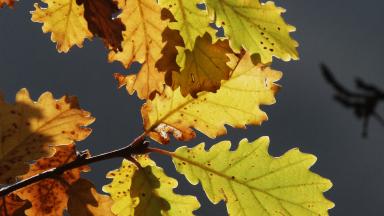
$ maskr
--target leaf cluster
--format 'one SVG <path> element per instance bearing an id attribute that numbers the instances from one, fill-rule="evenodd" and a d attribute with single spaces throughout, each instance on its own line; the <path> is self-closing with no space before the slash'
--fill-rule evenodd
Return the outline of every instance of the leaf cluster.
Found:
<path id="1" fill-rule="evenodd" d="M 231 151 L 231 141 L 219 142 L 206 151 L 204 143 L 192 147 L 182 146 L 171 152 L 145 141 L 146 137 L 160 144 L 191 140 L 196 136 L 195 129 L 212 139 L 227 133 L 226 126 L 245 129 L 247 125 L 260 125 L 269 118 L 260 106 L 274 104 L 282 73 L 270 67 L 273 57 L 286 61 L 298 59 L 297 42 L 289 36 L 296 28 L 287 24 L 281 16 L 284 10 L 271 2 L 264 3 L 257 0 L 72 0 L 41 0 L 32 12 L 32 21 L 42 23 L 43 33 L 51 32 L 51 40 L 56 43 L 57 51 L 67 53 L 74 45 L 82 47 L 85 39 L 100 38 L 108 51 L 108 62 L 118 61 L 127 69 L 131 68 L 133 63 L 140 63 L 140 69 L 134 74 L 114 73 L 119 86 L 124 86 L 130 95 L 136 93 L 139 98 L 144 100 L 141 111 L 143 122 L 143 134 L 125 148 L 92 157 L 88 151 L 78 152 L 75 143 L 86 138 L 92 132 L 88 127 L 95 119 L 90 113 L 81 109 L 75 97 L 65 96 L 57 100 L 48 92 L 41 95 L 36 102 L 31 99 L 26 88 L 18 91 L 14 105 L 0 99 L 0 183 L 9 186 L 1 189 L 0 215 L 62 215 L 64 211 L 77 216 L 100 215 L 192 215 L 201 205 L 196 197 L 174 193 L 178 183 L 176 179 L 168 176 L 148 155 L 155 153 L 171 157 L 177 171 L 185 176 L 192 185 L 200 183 L 210 201 L 215 204 L 224 200 L 229 215 L 327 215 L 334 204 L 323 196 L 323 192 L 331 188 L 332 182 L 308 170 L 317 161 L 315 156 L 293 149 L 278 157 L 272 157 L 268 152 L 269 138 L 263 137 L 251 142 L 245 139 L 241 141 L 236 149 Z M 121 167 L 106 174 L 111 182 L 103 187 L 104 194 L 99 193 L 91 182 L 81 177 L 81 173 L 91 171 L 87 164 L 114 157 L 124 157 Z M 14 1 L 0 0 L 0 6 L 12 6 Z"/>

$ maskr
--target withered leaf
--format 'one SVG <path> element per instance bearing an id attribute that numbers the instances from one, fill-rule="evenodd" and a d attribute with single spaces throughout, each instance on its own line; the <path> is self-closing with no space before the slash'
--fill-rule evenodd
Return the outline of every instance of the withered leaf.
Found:
<path id="1" fill-rule="evenodd" d="M 67 206 L 68 198 L 67 192 L 69 187 L 80 178 L 80 173 L 83 171 L 88 171 L 89 167 L 86 166 L 78 168 L 72 169 L 65 172 L 61 175 L 54 178 L 45 179 L 33 184 L 18 190 L 15 192 L 21 199 L 30 201 L 33 206 L 25 211 L 26 215 L 31 216 L 39 215 L 52 216 L 62 215 Z M 77 156 L 74 144 L 64 146 L 59 146 L 54 156 L 50 158 L 44 158 L 37 160 L 35 164 L 31 165 L 30 172 L 20 177 L 23 179 L 29 178 L 46 170 L 66 164 L 74 160 Z"/>
<path id="2" fill-rule="evenodd" d="M 4 7 L 6 5 L 11 8 L 13 8 L 13 6 L 15 2 L 15 0 L 0 0 L 0 8 Z"/>
<path id="3" fill-rule="evenodd" d="M 27 90 L 22 88 L 16 95 L 16 99 L 14 104 L 9 104 L 0 98 L 0 183 L 9 183 L 14 181 L 16 176 L 26 174 L 29 168 L 28 163 L 39 158 L 52 156 L 55 152 L 55 147 L 70 144 L 76 141 L 80 141 L 84 139 L 91 133 L 91 129 L 86 127 L 94 121 L 89 112 L 82 110 L 79 105 L 76 97 L 65 96 L 57 100 L 48 92 L 42 94 L 36 102 L 31 99 Z"/>
<path id="4" fill-rule="evenodd" d="M 30 202 L 23 200 L 15 194 L 12 193 L 4 197 L 0 198 L 0 216 L 25 216 L 24 211 L 31 206 Z"/>
<path id="5" fill-rule="evenodd" d="M 114 14 L 119 12 L 119 7 L 118 9 L 117 3 L 112 0 L 76 0 L 78 5 L 84 5 L 84 16 L 87 21 L 89 30 L 94 34 L 102 38 L 106 47 L 111 49 L 115 51 L 122 50 L 121 42 L 123 41 L 123 37 L 122 33 L 125 29 L 124 25 L 119 18 L 113 18 Z"/>
<path id="6" fill-rule="evenodd" d="M 176 56 L 178 55 L 178 51 L 176 47 L 180 47 L 184 46 L 183 40 L 180 35 L 180 32 L 177 30 L 173 30 L 168 27 L 166 27 L 162 34 L 162 41 L 166 43 L 164 47 L 161 52 L 162 55 L 160 59 L 156 62 L 156 66 L 160 72 L 166 72 L 166 81 L 167 85 L 171 85 L 172 81 L 171 77 L 173 71 L 178 71 L 180 70 L 180 66 L 176 63 Z"/>

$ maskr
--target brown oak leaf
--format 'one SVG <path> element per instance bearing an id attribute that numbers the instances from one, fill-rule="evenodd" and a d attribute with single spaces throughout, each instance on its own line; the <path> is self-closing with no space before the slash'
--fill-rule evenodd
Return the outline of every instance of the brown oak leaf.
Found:
<path id="1" fill-rule="evenodd" d="M 83 166 L 83 167 L 72 169 L 65 172 L 61 175 L 54 178 L 45 179 L 33 184 L 18 190 L 15 192 L 21 199 L 30 201 L 33 206 L 25 211 L 26 215 L 31 216 L 39 215 L 52 216 L 62 215 L 64 210 L 67 208 L 68 196 L 68 190 L 70 186 L 80 178 L 80 172 L 89 170 L 89 166 Z M 56 148 L 57 150 L 54 156 L 49 158 L 44 158 L 37 160 L 35 164 L 31 165 L 29 172 L 21 177 L 22 180 L 38 174 L 49 169 L 57 167 L 75 160 L 77 156 L 74 144 L 64 146 L 60 146 Z"/>
<path id="2" fill-rule="evenodd" d="M 75 141 L 80 141 L 84 139 L 91 133 L 91 129 L 86 127 L 95 120 L 87 111 L 81 109 L 76 97 L 68 96 L 61 97 L 60 99 L 55 99 L 51 93 L 47 92 L 42 94 L 37 101 L 32 100 L 26 89 L 21 89 L 16 95 L 15 103 L 10 104 L 0 98 L 0 184 L 14 182 L 16 176 L 23 175 L 28 172 L 29 162 L 44 157 L 53 156 L 56 147 L 73 143 Z"/>
<path id="3" fill-rule="evenodd" d="M 68 194 L 69 194 L 68 207 L 68 213 L 72 216 L 114 216 L 111 210 L 111 208 L 113 201 L 109 196 L 105 195 L 98 194 L 96 190 L 94 185 L 89 181 L 84 179 L 80 179 L 74 183 L 70 188 Z"/>
<path id="4" fill-rule="evenodd" d="M 87 21 L 89 30 L 94 34 L 102 38 L 106 47 L 111 49 L 115 51 L 121 51 L 122 49 L 121 43 L 123 40 L 122 32 L 126 29 L 124 25 L 119 18 L 114 18 L 114 14 L 119 12 L 117 4 L 112 0 L 76 0 L 78 5 L 84 5 L 84 16 Z"/>
<path id="5" fill-rule="evenodd" d="M 162 34 L 162 41 L 166 43 L 164 47 L 161 52 L 162 56 L 156 63 L 156 68 L 157 66 L 158 70 L 162 72 L 166 72 L 166 76 L 165 81 L 167 85 L 171 85 L 172 83 L 172 72 L 175 71 L 180 71 L 180 67 L 176 62 L 176 56 L 178 55 L 178 51 L 176 48 L 177 46 L 182 47 L 184 46 L 184 43 L 179 31 L 177 30 L 173 30 L 168 27 L 166 27 Z"/>
<path id="6" fill-rule="evenodd" d="M 0 0 L 0 8 L 2 8 L 6 5 L 11 8 L 13 8 L 13 6 L 15 2 L 15 0 Z"/>
<path id="7" fill-rule="evenodd" d="M 31 206 L 30 202 L 23 200 L 15 194 L 12 193 L 0 199 L 0 216 L 25 216 L 24 211 Z"/>

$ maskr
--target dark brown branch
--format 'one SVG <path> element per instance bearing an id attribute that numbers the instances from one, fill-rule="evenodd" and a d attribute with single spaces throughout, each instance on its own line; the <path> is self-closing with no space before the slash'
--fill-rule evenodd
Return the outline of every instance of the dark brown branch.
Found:
<path id="1" fill-rule="evenodd" d="M 0 196 L 3 197 L 12 192 L 19 189 L 37 182 L 44 179 L 51 178 L 55 178 L 60 175 L 64 173 L 65 171 L 80 167 L 85 165 L 114 158 L 122 157 L 130 160 L 134 160 L 131 156 L 136 154 L 140 154 L 144 153 L 148 146 L 148 144 L 145 140 L 145 134 L 142 134 L 134 140 L 127 146 L 116 150 L 104 153 L 94 156 L 88 157 L 88 154 L 84 152 L 80 152 L 75 160 L 71 162 L 61 166 L 47 170 L 41 173 L 31 177 L 27 179 L 22 180 L 11 185 L 4 187 L 0 189 Z"/>

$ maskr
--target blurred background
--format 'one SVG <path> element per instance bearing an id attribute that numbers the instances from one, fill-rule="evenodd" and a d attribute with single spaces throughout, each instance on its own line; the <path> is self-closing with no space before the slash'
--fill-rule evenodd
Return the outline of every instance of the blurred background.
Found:
<path id="1" fill-rule="evenodd" d="M 287 12 L 284 16 L 288 23 L 296 26 L 297 31 L 291 35 L 300 43 L 299 51 L 301 60 L 293 62 L 284 62 L 274 59 L 273 68 L 284 72 L 284 76 L 280 83 L 283 87 L 277 97 L 277 104 L 262 108 L 267 111 L 270 119 L 260 127 L 250 127 L 246 130 L 236 129 L 229 129 L 228 134 L 213 141 L 200 134 L 198 138 L 187 144 L 191 146 L 205 141 L 209 146 L 221 140 L 231 140 L 235 143 L 244 138 L 251 140 L 266 135 L 271 137 L 270 154 L 277 156 L 294 147 L 299 147 L 302 151 L 316 155 L 318 159 L 312 170 L 333 181 L 334 187 L 325 195 L 336 203 L 336 207 L 330 211 L 330 215 L 384 215 L 384 128 L 374 119 L 370 120 L 367 138 L 362 138 L 362 121 L 356 118 L 352 110 L 343 107 L 333 99 L 334 90 L 323 78 L 319 65 L 322 61 L 327 64 L 336 78 L 351 90 L 355 88 L 354 79 L 359 76 L 367 82 L 384 89 L 384 54 L 383 1 L 377 0 L 356 1 L 358 0 L 328 2 L 313 0 L 296 0 L 294 1 L 276 1 L 277 5 L 287 8 Z M 98 120 L 91 126 L 94 131 L 90 137 L 77 145 L 82 149 L 90 148 L 92 153 L 96 154 L 124 146 L 142 132 L 142 122 L 140 114 L 141 101 L 135 96 L 129 97 L 124 89 L 118 90 L 116 83 L 112 76 L 114 72 L 127 73 L 119 63 L 109 64 L 106 59 L 106 52 L 100 40 L 86 41 L 82 49 L 74 48 L 67 54 L 59 54 L 50 40 L 50 34 L 42 34 L 41 24 L 31 22 L 29 12 L 33 7 L 33 2 L 24 0 L 17 3 L 14 9 L 0 9 L 0 88 L 9 102 L 13 102 L 15 93 L 21 88 L 27 87 L 35 100 L 43 91 L 51 91 L 57 97 L 67 94 L 78 96 L 83 108 L 91 112 Z M 193 187 L 188 184 L 184 177 L 176 173 L 170 160 L 162 156 L 154 156 L 157 162 L 165 168 L 165 172 L 179 180 L 178 193 L 198 195 L 202 206 L 196 215 L 225 215 L 225 207 L 223 203 L 215 206 L 209 203 L 200 186 Z M 117 159 L 92 165 L 94 171 L 86 175 L 100 187 L 110 181 L 104 178 L 106 171 L 118 168 L 121 160 Z M 185 143 L 174 142 L 165 148 L 174 149 Z M 377 112 L 384 115 L 384 105 L 377 106 Z"/>

